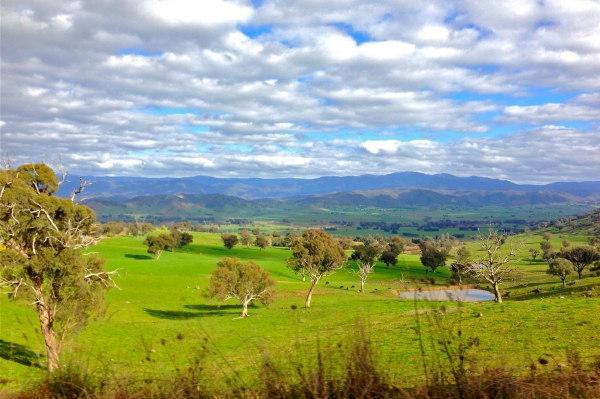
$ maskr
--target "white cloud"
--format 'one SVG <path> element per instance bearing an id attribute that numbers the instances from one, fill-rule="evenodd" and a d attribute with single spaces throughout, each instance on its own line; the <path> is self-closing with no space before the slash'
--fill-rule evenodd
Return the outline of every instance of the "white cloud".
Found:
<path id="1" fill-rule="evenodd" d="M 351 174 L 393 171 L 398 169 L 485 175 L 527 180 L 527 173 L 545 181 L 554 165 L 561 165 L 561 177 L 597 179 L 595 171 L 582 162 L 580 153 L 593 158 L 598 146 L 591 133 L 599 126 L 600 58 L 600 3 L 582 0 L 483 2 L 477 0 L 417 2 L 384 0 L 376 3 L 353 0 L 331 2 L 266 0 L 256 9 L 247 1 L 207 0 L 199 3 L 180 0 L 67 1 L 59 2 L 32 0 L 26 3 L 2 2 L 2 146 L 24 159 L 52 150 L 75 162 L 71 170 L 157 175 L 202 173 L 245 176 Z M 557 156 L 533 157 L 524 148 L 535 145 L 534 139 L 555 148 Z M 567 122 L 583 123 L 590 132 L 555 127 Z"/>

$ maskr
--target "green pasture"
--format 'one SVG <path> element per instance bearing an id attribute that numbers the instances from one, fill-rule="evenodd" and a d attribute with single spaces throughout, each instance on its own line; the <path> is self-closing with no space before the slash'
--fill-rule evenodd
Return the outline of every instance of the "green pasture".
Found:
<path id="1" fill-rule="evenodd" d="M 210 366 L 223 373 L 237 371 L 240 378 L 249 378 L 266 355 L 283 362 L 309 363 L 314 361 L 317 343 L 323 348 L 334 348 L 356 334 L 358 321 L 364 326 L 381 362 L 386 362 L 391 373 L 407 380 L 421 375 L 421 355 L 417 330 L 417 321 L 424 325 L 423 338 L 427 352 L 440 332 L 432 327 L 430 315 L 443 304 L 398 299 L 397 292 L 425 285 L 419 279 L 435 276 L 435 287 L 444 287 L 450 274 L 446 266 L 426 276 L 417 255 L 400 255 L 398 265 L 388 268 L 380 263 L 367 282 L 365 293 L 358 293 L 359 279 L 349 272 L 356 266 L 349 262 L 348 267 L 322 279 L 314 295 L 311 308 L 304 308 L 304 301 L 309 285 L 284 265 L 291 252 L 285 248 L 248 248 L 238 245 L 229 252 L 222 245 L 219 234 L 194 233 L 194 242 L 178 252 L 166 252 L 157 260 L 147 253 L 142 239 L 121 236 L 105 239 L 89 251 L 99 252 L 106 260 L 107 270 L 118 269 L 121 276 L 114 278 L 121 290 L 113 289 L 108 294 L 105 308 L 86 329 L 68 342 L 64 358 L 82 360 L 91 367 L 135 374 L 166 373 L 186 365 L 198 356 L 206 355 Z M 539 260 L 529 265 L 528 247 L 539 247 L 542 235 L 528 235 L 526 246 L 520 254 L 522 275 L 502 288 L 512 293 L 505 303 L 445 303 L 441 318 L 450 332 L 460 324 L 463 337 L 478 336 L 482 344 L 472 352 L 473 358 L 485 366 L 508 365 L 526 373 L 529 362 L 543 354 L 552 354 L 557 361 L 564 361 L 566 348 L 576 348 L 586 362 L 600 355 L 600 320 L 597 314 L 600 309 L 600 277 L 593 277 L 588 271 L 585 279 L 562 291 L 559 279 L 545 274 L 546 264 Z M 25 299 L 11 301 L 4 294 L 0 299 L 0 389 L 16 389 L 44 375 L 44 348 L 35 312 Z M 241 306 L 233 300 L 223 303 L 209 301 L 201 295 L 217 262 L 225 255 L 253 260 L 267 269 L 278 282 L 276 302 L 270 308 L 259 305 L 250 308 L 250 318 L 240 319 Z M 574 246 L 585 242 L 586 237 L 568 237 Z M 557 233 L 552 240 L 557 250 L 563 239 Z M 472 254 L 477 255 L 476 243 L 470 243 Z M 539 287 L 543 292 L 533 293 Z"/>

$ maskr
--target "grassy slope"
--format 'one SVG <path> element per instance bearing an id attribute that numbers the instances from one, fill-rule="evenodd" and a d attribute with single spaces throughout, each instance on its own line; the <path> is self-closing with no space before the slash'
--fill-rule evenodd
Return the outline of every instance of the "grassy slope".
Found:
<path id="1" fill-rule="evenodd" d="M 91 366 L 113 367 L 118 370 L 142 371 L 170 369 L 184 365 L 206 345 L 211 349 L 214 365 L 224 370 L 242 370 L 242 375 L 252 370 L 261 353 L 266 351 L 281 359 L 306 359 L 313 354 L 317 338 L 325 345 L 334 345 L 347 339 L 354 332 L 357 318 L 363 320 L 382 360 L 389 362 L 391 371 L 407 378 L 420 374 L 419 352 L 413 301 L 397 299 L 395 293 L 409 286 L 398 282 L 402 272 L 406 279 L 424 277 L 424 271 L 416 255 L 401 255 L 398 266 L 388 269 L 381 265 L 367 283 L 367 292 L 363 294 L 338 287 L 358 286 L 358 279 L 345 270 L 323 279 L 316 292 L 310 309 L 302 308 L 308 285 L 286 268 L 284 262 L 291 252 L 280 248 L 257 249 L 237 246 L 229 254 L 221 244 L 219 235 L 194 233 L 194 243 L 183 253 L 165 253 L 156 261 L 147 254 L 141 240 L 119 237 L 103 240 L 95 249 L 107 259 L 107 269 L 120 269 L 121 277 L 116 279 L 121 289 L 109 291 L 106 312 L 71 342 L 71 356 L 89 360 Z M 475 355 L 488 365 L 507 364 L 522 367 L 543 353 L 551 353 L 559 360 L 564 358 L 565 348 L 575 347 L 589 360 L 600 353 L 599 299 L 583 297 L 581 293 L 600 283 L 600 277 L 588 278 L 563 292 L 557 278 L 545 275 L 545 264 L 537 261 L 530 266 L 527 260 L 521 263 L 526 276 L 505 287 L 512 297 L 503 304 L 484 303 L 464 304 L 461 320 L 464 336 L 478 336 L 482 342 Z M 222 256 L 236 256 L 245 260 L 253 259 L 270 271 L 278 281 L 278 299 L 269 309 L 261 306 L 250 309 L 251 318 L 237 319 L 241 308 L 233 300 L 222 306 L 201 297 L 209 273 Z M 44 350 L 34 311 L 24 302 L 9 301 L 3 295 L 0 305 L 0 372 L 10 390 L 41 375 L 44 370 L 24 366 Z M 443 318 L 452 323 L 459 321 L 458 312 L 452 312 Z M 449 275 L 446 267 L 436 273 L 441 283 Z M 541 236 L 529 237 L 528 246 L 539 246 Z M 543 288 L 542 294 L 532 294 L 533 288 Z M 559 247 L 562 240 L 557 234 L 555 247 Z M 584 238 L 569 238 L 575 244 Z M 525 247 L 521 256 L 529 256 Z M 484 317 L 474 317 L 481 312 Z"/>

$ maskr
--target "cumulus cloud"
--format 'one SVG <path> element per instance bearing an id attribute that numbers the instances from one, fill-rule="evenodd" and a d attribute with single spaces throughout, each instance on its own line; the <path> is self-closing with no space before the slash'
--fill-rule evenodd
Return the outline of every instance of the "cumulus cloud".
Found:
<path id="1" fill-rule="evenodd" d="M 257 6 L 246 0 L 209 0 L 200 3 L 177 0 L 69 1 L 31 0 L 27 2 L 1 2 L 2 56 L 2 123 L 0 136 L 2 149 L 14 152 L 17 162 L 60 153 L 74 173 L 158 176 L 201 174 L 220 176 L 309 176 L 391 172 L 399 170 L 483 175 L 521 181 L 595 179 L 594 161 L 582 162 L 581 154 L 596 154 L 600 81 L 600 4 L 586 0 L 489 2 L 471 0 L 419 2 L 386 0 L 375 3 L 356 0 L 330 2 L 266 0 Z M 553 146 L 551 155 L 531 156 L 535 145 Z M 568 130 L 569 124 L 584 127 Z"/>

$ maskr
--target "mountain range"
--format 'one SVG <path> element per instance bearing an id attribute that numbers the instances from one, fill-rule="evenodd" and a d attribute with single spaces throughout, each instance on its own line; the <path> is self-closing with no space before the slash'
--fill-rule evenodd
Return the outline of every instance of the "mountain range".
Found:
<path id="1" fill-rule="evenodd" d="M 523 185 L 504 180 L 479 177 L 459 177 L 448 174 L 437 174 L 431 175 L 415 172 L 401 172 L 384 175 L 339 176 L 329 176 L 311 179 L 291 178 L 264 179 L 256 178 L 218 178 L 206 176 L 197 176 L 177 178 L 112 177 L 108 176 L 83 176 L 82 179 L 92 183 L 78 197 L 78 201 L 103 198 L 118 202 L 141 196 L 189 194 L 218 194 L 250 200 L 265 198 L 303 197 L 336 193 L 392 189 L 424 189 L 481 192 L 485 191 L 524 192 L 553 192 L 560 196 L 570 195 L 570 200 L 597 203 L 600 198 L 600 181 L 574 182 L 559 182 L 543 185 Z M 58 195 L 66 197 L 79 186 L 79 180 L 71 179 L 63 184 L 59 190 Z"/>

